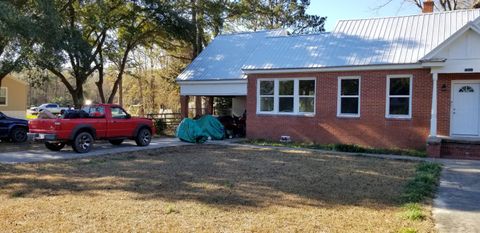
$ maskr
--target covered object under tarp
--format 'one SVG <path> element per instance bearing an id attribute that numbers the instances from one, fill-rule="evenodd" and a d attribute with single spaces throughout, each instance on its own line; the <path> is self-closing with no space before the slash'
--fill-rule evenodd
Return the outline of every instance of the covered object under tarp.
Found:
<path id="1" fill-rule="evenodd" d="M 177 129 L 176 133 L 176 137 L 183 141 L 194 143 L 204 143 L 207 139 L 218 140 L 223 140 L 225 135 L 224 126 L 214 117 L 210 115 L 205 115 L 198 119 L 194 120 L 187 118 L 183 119 Z"/>

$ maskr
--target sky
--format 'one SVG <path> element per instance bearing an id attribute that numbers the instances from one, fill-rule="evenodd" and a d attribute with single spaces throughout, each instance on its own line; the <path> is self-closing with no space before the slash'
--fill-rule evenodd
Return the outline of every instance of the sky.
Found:
<path id="1" fill-rule="evenodd" d="M 394 0 L 389 4 L 381 9 L 375 10 L 380 5 L 389 0 L 315 0 L 311 0 L 310 6 L 307 12 L 310 14 L 314 14 L 327 17 L 325 28 L 327 32 L 333 30 L 338 20 L 345 19 L 355 19 L 390 16 L 399 16 L 417 14 L 421 13 L 420 9 L 410 3 L 404 3 L 403 0 Z"/>

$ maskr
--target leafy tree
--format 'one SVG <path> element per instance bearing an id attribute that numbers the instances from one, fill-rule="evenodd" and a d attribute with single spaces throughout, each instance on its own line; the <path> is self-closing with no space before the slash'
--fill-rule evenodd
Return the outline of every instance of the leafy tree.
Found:
<path id="1" fill-rule="evenodd" d="M 27 57 L 25 53 L 22 49 L 31 45 L 30 35 L 31 25 L 30 19 L 23 13 L 21 7 L 24 1 L 0 1 L 0 76 L 0 87 L 2 79 L 12 72 L 22 70 L 20 69 L 26 65 L 26 59 Z"/>
<path id="2" fill-rule="evenodd" d="M 291 29 L 296 34 L 301 33 L 324 32 L 324 25 L 326 18 L 314 15 L 307 14 L 306 11 L 310 4 L 310 0 L 240 0 L 235 7 L 234 17 L 238 22 L 246 27 L 255 31 L 262 29 L 279 29 L 277 28 Z"/>
<path id="3" fill-rule="evenodd" d="M 109 60 L 117 67 L 116 76 L 112 89 L 108 98 L 101 97 L 109 103 L 113 102 L 123 78 L 124 73 L 131 61 L 129 58 L 131 52 L 140 46 L 148 46 L 153 44 L 160 43 L 164 46 L 169 46 L 169 41 L 180 40 L 188 40 L 191 29 L 191 25 L 168 5 L 158 1 L 147 0 L 143 1 L 132 1 L 123 5 L 121 10 L 116 16 L 117 22 L 114 28 L 108 35 L 106 46 L 103 51 Z M 99 63 L 102 64 L 99 68 L 99 73 L 102 74 L 103 62 L 102 58 Z M 102 75 L 99 75 L 99 82 L 103 79 Z M 100 94 L 104 92 L 100 90 L 99 85 Z"/>

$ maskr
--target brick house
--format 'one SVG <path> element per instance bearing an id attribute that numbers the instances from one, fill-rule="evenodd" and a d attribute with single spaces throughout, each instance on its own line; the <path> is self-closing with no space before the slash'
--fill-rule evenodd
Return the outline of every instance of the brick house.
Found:
<path id="1" fill-rule="evenodd" d="M 181 89 L 182 113 L 188 114 L 188 102 L 191 96 L 203 96 L 195 99 L 197 113 L 211 113 L 212 97 L 229 96 L 243 100 L 240 105 L 247 111 L 247 137 L 277 140 L 285 135 L 296 141 L 310 141 L 318 143 L 344 143 L 375 147 L 426 149 L 429 155 L 435 157 L 480 158 L 480 10 L 465 10 L 431 13 L 431 2 L 426 1 L 427 6 L 423 14 L 408 16 L 339 21 L 332 32 L 308 35 L 287 35 L 282 31 L 246 33 L 219 36 L 193 61 L 177 79 Z M 201 111 L 202 99 L 207 107 Z"/>

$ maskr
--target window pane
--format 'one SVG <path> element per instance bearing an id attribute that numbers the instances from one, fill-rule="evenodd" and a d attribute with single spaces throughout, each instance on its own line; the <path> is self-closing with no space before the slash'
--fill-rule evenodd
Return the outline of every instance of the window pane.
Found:
<path id="1" fill-rule="evenodd" d="M 341 80 L 341 95 L 358 95 L 359 91 L 359 79 L 343 79 L 345 80 Z"/>
<path id="2" fill-rule="evenodd" d="M 274 107 L 274 98 L 272 97 L 261 97 L 260 100 L 260 111 L 269 112 L 269 111 L 273 111 Z"/>
<path id="3" fill-rule="evenodd" d="M 304 95 L 311 96 L 315 95 L 315 80 L 300 80 L 299 83 L 299 95 Z"/>
<path id="4" fill-rule="evenodd" d="M 293 112 L 294 98 L 292 97 L 280 97 L 279 100 L 279 112 Z"/>
<path id="5" fill-rule="evenodd" d="M 341 98 L 341 113 L 344 114 L 358 114 L 358 109 L 359 99 L 356 97 L 345 97 Z"/>
<path id="6" fill-rule="evenodd" d="M 260 94 L 263 95 L 273 95 L 274 93 L 274 81 L 260 81 Z"/>
<path id="7" fill-rule="evenodd" d="M 402 98 L 390 98 L 389 113 L 389 114 L 394 115 L 408 115 L 409 113 L 409 98 L 404 97 Z"/>
<path id="8" fill-rule="evenodd" d="M 390 95 L 409 95 L 410 93 L 410 79 L 408 78 L 390 78 L 390 92 L 389 90 Z"/>
<path id="9" fill-rule="evenodd" d="M 127 114 L 123 109 L 116 107 L 112 107 L 111 110 L 112 118 L 119 119 L 125 119 L 127 115 Z"/>
<path id="10" fill-rule="evenodd" d="M 6 88 L 0 88 L 0 97 L 6 97 Z"/>
<path id="11" fill-rule="evenodd" d="M 0 105 L 6 105 L 6 97 L 0 97 Z"/>
<path id="12" fill-rule="evenodd" d="M 314 98 L 310 97 L 302 97 L 300 98 L 299 99 L 299 104 L 300 104 L 299 108 L 299 112 L 303 112 L 312 113 L 314 112 Z"/>
<path id="13" fill-rule="evenodd" d="M 279 95 L 293 95 L 294 89 L 294 82 L 293 80 L 289 80 L 287 81 L 279 81 Z"/>

